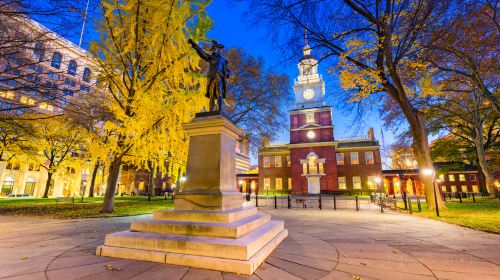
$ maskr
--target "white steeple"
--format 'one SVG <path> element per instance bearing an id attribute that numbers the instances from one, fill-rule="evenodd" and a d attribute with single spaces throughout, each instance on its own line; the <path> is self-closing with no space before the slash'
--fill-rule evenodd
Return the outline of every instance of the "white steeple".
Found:
<path id="1" fill-rule="evenodd" d="M 318 62 L 311 54 L 311 48 L 308 42 L 307 29 L 304 34 L 304 45 L 303 52 L 304 56 L 298 64 L 299 71 L 299 75 L 294 83 L 295 101 L 294 107 L 297 109 L 304 108 L 309 108 L 325 106 L 324 98 L 325 90 L 325 85 L 321 75 L 318 74 Z"/>

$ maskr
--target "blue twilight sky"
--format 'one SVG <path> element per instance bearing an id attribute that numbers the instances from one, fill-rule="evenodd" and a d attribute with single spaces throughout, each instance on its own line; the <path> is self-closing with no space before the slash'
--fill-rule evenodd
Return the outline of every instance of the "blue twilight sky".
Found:
<path id="1" fill-rule="evenodd" d="M 206 10 L 214 21 L 214 28 L 209 32 L 208 37 L 219 41 L 227 47 L 240 47 L 253 56 L 260 56 L 265 60 L 266 66 L 289 76 L 291 82 L 298 76 L 297 64 L 301 56 L 288 61 L 267 36 L 266 26 L 256 26 L 249 23 L 250 19 L 246 14 L 248 10 L 247 4 L 242 1 L 222 0 L 214 0 Z M 343 91 L 339 85 L 335 73 L 331 74 L 326 71 L 326 65 L 332 61 L 324 61 L 319 66 L 319 70 L 326 82 L 326 88 L 327 104 L 333 106 L 333 121 L 335 129 L 334 134 L 336 138 L 349 137 L 366 133 L 369 127 L 374 127 L 375 137 L 382 143 L 381 131 L 383 130 L 386 148 L 395 141 L 393 133 L 383 128 L 383 122 L 376 113 L 369 114 L 362 120 L 361 124 L 353 125 L 353 113 L 341 108 L 341 95 Z M 92 20 L 90 19 L 86 26 L 82 48 L 87 48 L 89 41 L 96 38 Z M 78 45 L 80 26 L 62 35 Z M 276 143 L 289 143 L 289 135 L 286 129 L 279 133 Z M 90 0 L 89 14 L 94 14 L 99 4 L 99 0 Z M 81 0 L 76 3 L 83 11 L 87 1 Z M 292 84 L 290 85 L 289 95 L 294 96 Z M 255 156 L 252 156 L 252 163 L 256 163 Z M 390 168 L 386 165 L 382 169 Z M 389 163 L 388 159 L 382 161 Z M 283 108 L 286 112 L 289 108 Z"/>

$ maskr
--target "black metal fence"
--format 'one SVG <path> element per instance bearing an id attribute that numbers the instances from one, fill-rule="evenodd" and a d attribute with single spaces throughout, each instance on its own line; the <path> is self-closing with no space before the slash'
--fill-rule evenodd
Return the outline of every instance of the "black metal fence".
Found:
<path id="1" fill-rule="evenodd" d="M 361 209 L 375 209 L 377 206 L 373 204 L 373 200 L 369 197 L 335 195 L 321 195 L 299 196 L 257 196 L 243 195 L 247 205 L 251 205 L 262 208 L 289 209 L 295 208 L 310 209 L 350 209 L 359 211 Z"/>

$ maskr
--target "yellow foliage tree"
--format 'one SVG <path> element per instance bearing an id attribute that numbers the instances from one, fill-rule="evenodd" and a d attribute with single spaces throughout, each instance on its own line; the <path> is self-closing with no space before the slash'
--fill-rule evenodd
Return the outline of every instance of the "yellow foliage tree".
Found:
<path id="1" fill-rule="evenodd" d="M 93 43 L 92 50 L 98 61 L 99 82 L 106 98 L 104 102 L 113 116 L 112 120 L 106 121 L 103 130 L 114 132 L 105 145 L 109 162 L 109 173 L 102 212 L 112 212 L 120 166 L 125 162 L 141 167 L 146 167 L 149 161 L 153 161 L 155 166 L 165 174 L 175 177 L 184 171 L 187 154 L 187 140 L 181 124 L 188 121 L 201 109 L 205 102 L 200 85 L 204 84 L 202 76 L 197 74 L 199 58 L 193 52 L 187 42 L 188 38 L 195 40 L 202 39 L 213 22 L 206 16 L 205 9 L 208 2 L 204 0 L 189 1 L 167 0 L 128 0 L 120 1 L 102 0 L 103 18 L 99 23 L 100 41 Z"/>

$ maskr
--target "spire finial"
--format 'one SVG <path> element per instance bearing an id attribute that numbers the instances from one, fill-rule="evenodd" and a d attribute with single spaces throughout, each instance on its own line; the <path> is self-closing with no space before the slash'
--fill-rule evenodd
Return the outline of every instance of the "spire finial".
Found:
<path id="1" fill-rule="evenodd" d="M 311 50 L 308 43 L 308 30 L 304 28 L 304 38 L 305 44 L 303 50 L 304 56 L 310 55 Z"/>

